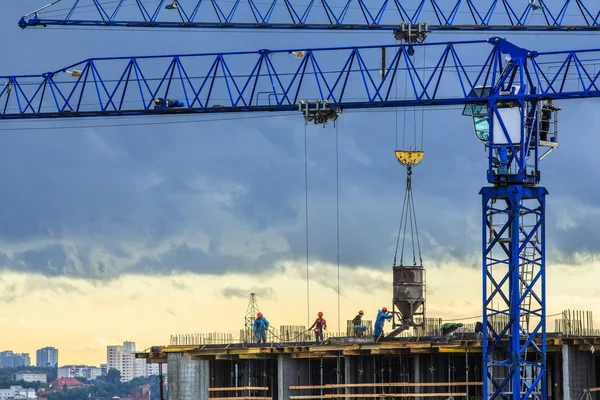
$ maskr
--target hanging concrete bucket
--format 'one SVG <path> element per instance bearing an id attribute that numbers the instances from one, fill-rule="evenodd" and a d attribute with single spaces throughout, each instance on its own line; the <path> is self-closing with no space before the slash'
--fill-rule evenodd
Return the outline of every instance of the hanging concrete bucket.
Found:
<path id="1" fill-rule="evenodd" d="M 415 324 L 414 316 L 418 315 L 424 318 L 425 291 L 424 286 L 425 269 L 420 266 L 397 266 L 393 268 L 393 300 L 395 317 L 399 316 L 396 313 L 400 314 L 398 319 L 394 318 L 394 325 L 403 325 L 408 327 L 422 324 L 422 320 Z"/>

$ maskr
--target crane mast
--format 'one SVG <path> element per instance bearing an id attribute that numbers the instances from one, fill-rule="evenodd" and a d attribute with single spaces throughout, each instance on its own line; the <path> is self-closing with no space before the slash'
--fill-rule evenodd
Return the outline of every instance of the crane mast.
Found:
<path id="1" fill-rule="evenodd" d="M 7 75 L 0 77 L 0 120 L 173 114 L 300 111 L 307 122 L 324 123 L 336 120 L 344 110 L 386 107 L 425 107 L 445 105 L 465 105 L 463 114 L 473 119 L 475 135 L 487 149 L 487 186 L 482 188 L 482 238 L 484 399 L 546 399 L 546 298 L 545 211 L 547 190 L 541 184 L 540 160 L 559 146 L 557 125 L 548 128 L 548 100 L 600 97 L 599 73 L 587 64 L 598 58 L 600 49 L 536 52 L 519 47 L 501 38 L 447 43 L 423 43 L 430 33 L 449 31 L 595 31 L 600 29 L 600 9 L 594 2 L 581 0 L 546 1 L 495 0 L 485 6 L 472 0 L 386 1 L 368 5 L 365 0 L 311 0 L 299 7 L 293 0 L 245 1 L 159 0 L 159 4 L 135 0 L 136 7 L 124 7 L 125 0 L 112 1 L 109 7 L 98 0 L 58 0 L 21 18 L 21 28 L 58 25 L 79 26 L 177 28 L 330 30 L 347 31 L 390 31 L 404 44 L 393 46 L 368 46 L 249 51 L 245 52 L 91 59 L 39 75 Z M 420 66 L 413 54 L 424 49 L 437 54 L 433 67 Z M 407 95 L 399 99 L 390 88 L 408 81 Z M 103 65 L 126 64 L 111 78 Z M 228 66 L 239 61 L 248 70 L 234 74 Z M 465 55 L 479 68 L 466 69 Z M 78 12 L 85 6 L 90 14 L 82 19 Z"/>

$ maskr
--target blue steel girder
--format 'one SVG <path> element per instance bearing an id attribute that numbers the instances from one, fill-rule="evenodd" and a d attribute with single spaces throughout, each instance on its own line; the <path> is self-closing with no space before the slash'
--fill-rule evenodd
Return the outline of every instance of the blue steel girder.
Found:
<path id="1" fill-rule="evenodd" d="M 442 105 L 487 104 L 494 114 L 501 103 L 513 101 L 522 105 L 533 104 L 543 99 L 562 99 L 600 97 L 600 72 L 595 72 L 600 49 L 537 53 L 520 48 L 499 37 L 487 40 L 427 44 L 275 50 L 244 52 L 104 58 L 92 58 L 41 75 L 0 75 L 0 119 L 50 118 L 135 115 L 280 111 L 296 111 L 302 100 L 326 100 L 332 108 L 348 109 L 390 107 L 416 107 Z M 524 174 L 525 157 L 514 148 L 520 170 L 516 173 Z M 518 92 L 510 93 L 505 90 L 511 86 L 521 87 Z M 424 53 L 425 57 L 411 57 L 412 51 Z M 480 88 L 494 88 L 489 94 Z"/>
<path id="2" fill-rule="evenodd" d="M 47 6 L 23 16 L 19 23 L 22 28 L 30 26 L 103 26 L 136 27 L 189 28 L 287 29 L 342 30 L 396 30 L 401 23 L 415 24 L 421 22 L 430 23 L 430 30 L 482 30 L 513 31 L 517 30 L 592 31 L 600 29 L 600 6 L 593 0 L 379 0 L 266 0 L 159 0 L 56 0 Z"/>
<path id="3" fill-rule="evenodd" d="M 483 210 L 483 239 L 482 243 L 483 259 L 483 325 L 484 399 L 546 399 L 546 372 L 545 233 L 545 198 L 548 192 L 544 187 L 516 185 L 486 187 L 481 190 Z M 533 324 L 533 329 L 523 323 L 524 317 Z"/>

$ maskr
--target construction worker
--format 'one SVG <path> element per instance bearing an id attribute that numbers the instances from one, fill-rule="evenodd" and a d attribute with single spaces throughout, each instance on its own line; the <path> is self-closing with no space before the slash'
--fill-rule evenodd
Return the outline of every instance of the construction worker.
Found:
<path id="1" fill-rule="evenodd" d="M 266 343 L 266 332 L 269 327 L 269 321 L 265 318 L 264 318 L 262 313 L 258 311 L 257 316 L 254 322 L 253 327 L 255 333 L 256 343 Z"/>
<path id="2" fill-rule="evenodd" d="M 354 335 L 357 337 L 362 337 L 363 333 L 366 331 L 366 327 L 362 323 L 362 318 L 364 314 L 363 310 L 359 310 L 358 314 L 352 321 L 352 323 L 354 327 Z"/>
<path id="3" fill-rule="evenodd" d="M 309 329 L 310 330 L 314 329 L 316 341 L 317 344 L 323 341 L 323 330 L 327 329 L 326 320 L 321 317 L 323 317 L 323 313 L 322 312 L 318 312 L 318 317 Z"/>
<path id="4" fill-rule="evenodd" d="M 386 307 L 384 307 L 380 310 L 378 310 L 378 312 L 373 333 L 376 339 L 384 335 L 384 329 L 383 331 L 385 321 L 391 319 L 393 315 L 389 315 L 388 311 Z"/>
<path id="5" fill-rule="evenodd" d="M 539 130 L 540 132 L 540 141 L 547 141 L 547 137 L 550 130 L 550 123 L 552 120 L 552 112 L 558 111 L 562 109 L 561 107 L 558 107 L 553 104 L 553 100 L 548 100 L 548 102 L 543 105 L 541 118 Z"/>

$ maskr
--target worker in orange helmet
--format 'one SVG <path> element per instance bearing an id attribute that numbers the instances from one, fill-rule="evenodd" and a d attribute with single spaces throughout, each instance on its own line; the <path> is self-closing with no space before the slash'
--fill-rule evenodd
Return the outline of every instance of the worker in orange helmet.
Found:
<path id="1" fill-rule="evenodd" d="M 320 311 L 319 313 L 318 311 L 318 317 L 309 329 L 310 330 L 314 329 L 316 341 L 317 344 L 323 341 L 323 330 L 326 330 L 327 326 L 326 324 L 326 320 L 322 318 L 324 314 Z"/>
<path id="2" fill-rule="evenodd" d="M 254 332 L 257 343 L 266 343 L 266 332 L 269 327 L 269 321 L 265 318 L 264 318 L 262 313 L 258 311 L 257 316 L 254 322 L 253 327 Z"/>
<path id="3" fill-rule="evenodd" d="M 364 314 L 363 310 L 360 310 L 357 315 L 352 321 L 353 327 L 354 325 L 354 335 L 357 337 L 362 337 L 363 333 L 366 331 L 366 327 L 362 323 L 362 318 Z"/>
<path id="4" fill-rule="evenodd" d="M 376 339 L 384 335 L 384 329 L 383 331 L 385 321 L 391 319 L 393 315 L 389 315 L 388 311 L 386 307 L 384 307 L 380 310 L 379 310 L 377 315 L 375 324 L 374 331 L 373 333 Z"/>

